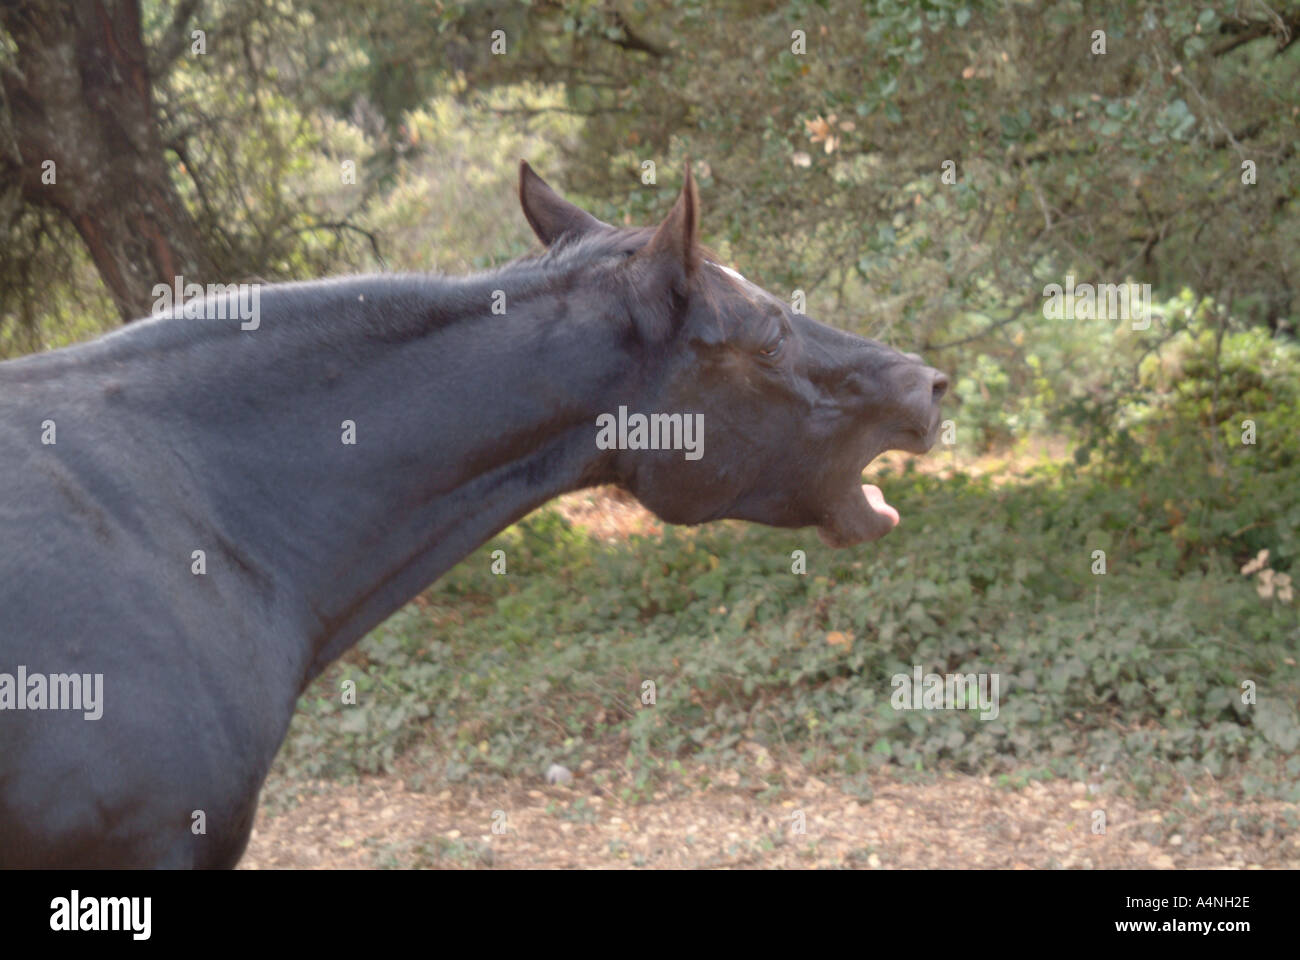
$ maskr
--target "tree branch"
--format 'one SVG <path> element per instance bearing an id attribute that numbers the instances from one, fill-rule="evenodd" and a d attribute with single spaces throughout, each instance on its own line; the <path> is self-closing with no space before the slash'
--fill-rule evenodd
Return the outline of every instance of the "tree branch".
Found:
<path id="1" fill-rule="evenodd" d="M 149 69 L 152 77 L 159 78 L 167 72 L 171 65 L 184 51 L 191 42 L 190 33 L 187 29 L 188 23 L 201 6 L 202 0 L 181 0 L 176 9 L 159 46 L 149 53 Z"/>
<path id="2" fill-rule="evenodd" d="M 1210 49 L 1209 56 L 1217 58 L 1253 41 L 1272 35 L 1278 35 L 1278 54 L 1283 52 L 1300 39 L 1300 12 L 1294 12 L 1285 17 L 1277 15 L 1270 19 L 1242 19 L 1224 22 L 1219 29 L 1220 34 L 1233 35 L 1230 39 Z"/>

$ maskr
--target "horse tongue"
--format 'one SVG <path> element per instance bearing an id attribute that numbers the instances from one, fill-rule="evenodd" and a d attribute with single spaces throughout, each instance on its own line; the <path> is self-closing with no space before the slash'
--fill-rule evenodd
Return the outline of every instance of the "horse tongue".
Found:
<path id="1" fill-rule="evenodd" d="M 874 512 L 891 520 L 891 526 L 896 526 L 900 521 L 900 516 L 897 509 L 887 503 L 879 487 L 869 484 L 864 484 L 862 488 L 866 501 Z"/>

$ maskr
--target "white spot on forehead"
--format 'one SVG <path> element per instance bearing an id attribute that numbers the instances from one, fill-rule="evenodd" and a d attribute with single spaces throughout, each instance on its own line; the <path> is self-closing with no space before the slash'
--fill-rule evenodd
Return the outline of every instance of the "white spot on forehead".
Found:
<path id="1" fill-rule="evenodd" d="M 756 296 L 779 303 L 780 301 L 770 293 L 752 282 L 732 268 L 710 261 L 705 261 L 711 265 L 722 271 L 741 283 L 747 295 L 752 299 Z"/>
<path id="2" fill-rule="evenodd" d="M 733 269 L 729 267 L 709 261 L 707 262 L 716 267 L 734 278 L 744 283 L 749 284 L 749 281 L 743 276 Z"/>

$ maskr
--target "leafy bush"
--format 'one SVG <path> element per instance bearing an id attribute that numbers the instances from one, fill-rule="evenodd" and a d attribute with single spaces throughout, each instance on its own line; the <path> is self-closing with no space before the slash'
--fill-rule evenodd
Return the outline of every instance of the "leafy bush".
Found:
<path id="1" fill-rule="evenodd" d="M 306 698 L 281 761 L 305 773 L 387 770 L 401 751 L 416 746 L 433 777 L 461 778 L 472 772 L 538 776 L 548 764 L 622 763 L 638 796 L 678 778 L 684 758 L 736 767 L 756 776 L 755 747 L 796 752 L 813 769 L 853 774 L 886 763 L 916 770 L 1051 771 L 1077 776 L 1107 764 L 1151 785 L 1153 774 L 1245 773 L 1249 786 L 1298 797 L 1294 606 L 1259 596 L 1215 536 L 1204 539 L 1194 565 L 1185 556 L 1190 527 L 1155 513 L 1146 486 L 1102 479 L 1097 472 L 1061 467 L 1020 486 L 903 474 L 882 480 L 905 520 L 889 538 L 862 550 L 830 552 L 805 533 L 725 524 L 612 546 L 590 541 L 549 510 L 534 515 L 462 563 L 425 596 L 362 643 L 357 659 L 332 667 Z M 891 708 L 891 677 L 918 664 L 927 672 L 996 673 L 1001 677 L 1001 715 L 985 722 L 969 711 L 900 712 Z M 1288 517 L 1250 508 L 1259 536 L 1281 544 Z M 360 705 L 339 707 L 338 682 L 345 676 L 358 680 Z M 489 550 L 506 550 L 509 574 L 491 575 Z M 807 551 L 808 575 L 791 573 L 793 550 Z M 1241 703 L 1246 680 L 1259 689 L 1257 706 Z M 656 684 L 656 705 L 639 702 L 646 680 Z M 1107 574 L 1092 573 L 1096 549 L 1106 550 Z M 1214 508 L 1229 517 L 1243 505 L 1225 500 Z"/>

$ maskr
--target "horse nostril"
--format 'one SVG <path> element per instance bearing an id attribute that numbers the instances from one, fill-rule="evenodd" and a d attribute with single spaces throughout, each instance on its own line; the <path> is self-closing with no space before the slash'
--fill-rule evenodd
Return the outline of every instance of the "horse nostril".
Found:
<path id="1" fill-rule="evenodd" d="M 948 378 L 942 372 L 935 372 L 932 389 L 933 399 L 937 404 L 945 394 L 949 384 Z"/>

